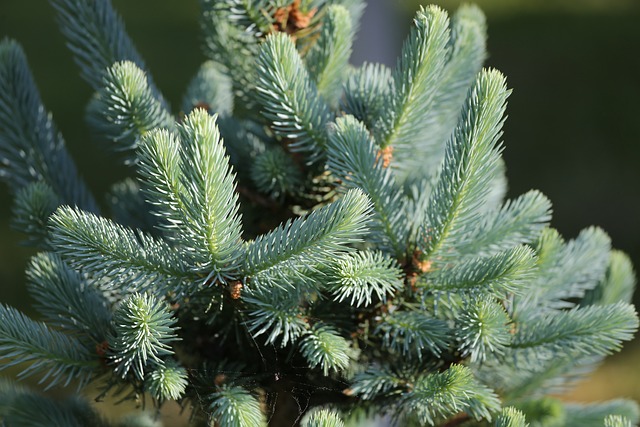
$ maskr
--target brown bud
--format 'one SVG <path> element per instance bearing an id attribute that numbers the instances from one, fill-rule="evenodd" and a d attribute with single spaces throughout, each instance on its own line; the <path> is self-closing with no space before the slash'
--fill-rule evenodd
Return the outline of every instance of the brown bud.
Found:
<path id="1" fill-rule="evenodd" d="M 238 281 L 234 281 L 229 284 L 229 290 L 231 298 L 235 300 L 239 299 L 241 297 L 241 293 L 243 286 L 242 282 Z"/>
<path id="2" fill-rule="evenodd" d="M 415 269 L 420 272 L 423 273 L 430 271 L 432 264 L 432 262 L 428 260 L 422 260 L 422 253 L 420 250 L 416 250 L 413 255 L 412 259 L 412 263 Z"/>
<path id="3" fill-rule="evenodd" d="M 387 147 L 380 149 L 376 155 L 376 161 L 377 163 L 378 159 L 382 158 L 382 162 L 383 168 L 388 168 L 393 158 L 393 153 L 394 149 L 393 146 L 387 146 Z"/>
<path id="4" fill-rule="evenodd" d="M 105 340 L 100 343 L 96 344 L 95 349 L 96 354 L 100 357 L 103 358 L 106 354 L 109 348 L 109 343 Z"/>
<path id="5" fill-rule="evenodd" d="M 415 272 L 411 272 L 407 274 L 407 283 L 413 292 L 417 292 L 418 289 L 416 285 L 418 277 L 418 276 Z"/>
<path id="6" fill-rule="evenodd" d="M 203 109 L 207 111 L 209 111 L 211 110 L 211 106 L 207 103 L 203 101 L 198 101 L 193 107 L 194 111 L 196 109 Z"/>
<path id="7" fill-rule="evenodd" d="M 428 261 L 417 261 L 415 264 L 416 267 L 420 272 L 425 273 L 431 270 L 432 262 L 427 260 Z"/>
<path id="8" fill-rule="evenodd" d="M 295 0 L 290 4 L 276 9 L 273 15 L 274 23 L 272 26 L 273 31 L 285 32 L 290 35 L 295 39 L 295 33 L 303 29 L 307 28 L 310 24 L 318 9 L 314 8 L 305 13 L 300 8 L 301 0 Z"/>
<path id="9" fill-rule="evenodd" d="M 285 29 L 287 20 L 292 6 L 284 6 L 286 7 L 281 7 L 277 9 L 274 13 L 273 17 L 276 23 L 274 26 L 277 31 L 282 31 Z"/>
<path id="10" fill-rule="evenodd" d="M 299 9 L 300 5 L 300 0 L 294 0 L 294 1 L 291 7 L 290 17 L 293 25 L 298 29 L 302 29 L 307 28 L 310 24 L 313 17 L 317 11 L 317 8 L 313 8 L 308 13 L 304 13 Z"/>
<path id="11" fill-rule="evenodd" d="M 214 380 L 214 384 L 217 386 L 221 386 L 226 380 L 226 375 L 224 374 L 219 374 L 215 376 Z"/>

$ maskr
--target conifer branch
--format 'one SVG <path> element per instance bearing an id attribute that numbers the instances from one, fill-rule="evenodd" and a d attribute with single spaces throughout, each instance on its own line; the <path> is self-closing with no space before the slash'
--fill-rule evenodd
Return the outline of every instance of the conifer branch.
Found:
<path id="1" fill-rule="evenodd" d="M 328 142 L 327 127 L 330 117 L 329 107 L 320 97 L 290 37 L 282 33 L 269 35 L 261 47 L 257 62 L 258 78 L 257 89 L 263 112 L 277 135 L 290 141 L 289 148 L 293 151 L 300 151 L 306 153 L 310 162 L 316 161 L 323 156 Z"/>
<path id="2" fill-rule="evenodd" d="M 109 220 L 70 207 L 60 207 L 52 217 L 51 242 L 56 251 L 74 268 L 88 273 L 93 276 L 109 277 L 113 280 L 112 286 L 116 288 L 125 287 L 130 290 L 152 288 L 160 291 L 173 290 L 179 292 L 183 291 L 181 284 L 193 286 L 192 280 L 199 280 L 190 271 L 176 252 L 164 242 L 114 223 Z"/>
<path id="3" fill-rule="evenodd" d="M 271 232 L 258 237 L 247 246 L 244 267 L 245 275 L 259 280 L 265 276 L 278 276 L 292 269 L 321 265 L 340 253 L 352 251 L 349 245 L 359 241 L 366 230 L 366 225 L 369 220 L 371 208 L 368 198 L 359 190 L 352 190 L 336 202 L 314 211 L 306 217 L 288 221 Z"/>
<path id="4" fill-rule="evenodd" d="M 188 384 L 187 371 L 173 359 L 166 359 L 163 364 L 158 364 L 154 366 L 153 370 L 146 375 L 145 380 L 145 387 L 157 402 L 162 402 L 169 400 L 178 400 L 182 398 Z"/>
<path id="5" fill-rule="evenodd" d="M 0 418 L 5 426 L 20 426 L 41 427 L 50 426 L 83 427 L 89 426 L 102 427 L 110 427 L 108 423 L 95 411 L 87 401 L 73 396 L 62 400 L 58 400 L 38 394 L 32 391 L 17 386 L 2 379 L 0 383 Z"/>
<path id="6" fill-rule="evenodd" d="M 386 366 L 372 366 L 364 372 L 356 374 L 352 380 L 352 384 L 346 393 L 352 394 L 366 400 L 372 400 L 379 397 L 394 393 L 406 385 L 406 381 L 399 375 L 393 372 Z"/>
<path id="7" fill-rule="evenodd" d="M 154 365 L 164 366 L 164 361 L 161 357 L 173 355 L 170 343 L 179 339 L 176 334 L 175 320 L 163 300 L 159 300 L 150 294 L 140 294 L 136 293 L 129 296 L 120 302 L 113 315 L 113 325 L 114 333 L 109 339 L 109 359 L 115 366 L 115 372 L 124 379 L 130 371 L 140 380 L 144 379 L 147 366 L 151 361 Z"/>
<path id="8" fill-rule="evenodd" d="M 174 134 L 166 130 L 155 130 L 146 135 L 139 147 L 139 172 L 142 183 L 142 189 L 146 194 L 150 204 L 155 207 L 154 214 L 162 219 L 160 227 L 166 230 L 169 238 L 171 237 L 171 231 L 188 222 L 185 217 L 190 196 L 184 187 L 182 180 L 182 173 L 181 142 Z"/>
<path id="9" fill-rule="evenodd" d="M 163 228 L 167 231 L 168 238 L 190 249 L 187 254 L 194 269 L 208 275 L 211 280 L 230 281 L 238 267 L 241 250 L 241 221 L 238 212 L 238 195 L 235 191 L 234 177 L 216 123 L 216 118 L 209 116 L 206 111 L 199 109 L 192 112 L 180 126 L 180 139 L 165 131 L 154 131 L 145 138 L 140 151 L 140 172 L 145 182 L 145 190 L 153 204 L 159 207 L 158 214 L 164 216 Z"/>
<path id="10" fill-rule="evenodd" d="M 398 311 L 383 317 L 383 321 L 378 328 L 382 335 L 385 346 L 406 356 L 421 359 L 423 355 L 424 349 L 439 357 L 450 344 L 451 331 L 446 321 L 430 317 L 425 313 L 414 311 Z"/>
<path id="11" fill-rule="evenodd" d="M 477 361 L 482 362 L 492 356 L 504 354 L 506 348 L 511 342 L 512 337 L 510 329 L 511 321 L 502 305 L 493 299 L 483 299 L 479 298 L 470 302 L 462 309 L 458 319 L 458 326 L 455 330 L 459 343 L 459 347 L 463 357 L 469 356 L 472 363 Z"/>
<path id="12" fill-rule="evenodd" d="M 188 116 L 184 123 L 179 129 L 184 149 L 183 154 L 183 187 L 190 196 L 185 215 L 189 220 L 185 225 L 192 227 L 190 239 L 181 238 L 190 243 L 190 247 L 205 254 L 206 259 L 218 280 L 228 277 L 232 271 L 239 267 L 240 260 L 242 224 L 239 214 L 238 196 L 235 190 L 235 179 L 216 124 L 216 118 L 201 110 L 197 110 Z"/>
<path id="13" fill-rule="evenodd" d="M 299 167 L 290 156 L 286 153 L 284 149 L 278 146 L 274 146 L 266 149 L 265 151 L 255 158 L 251 172 L 251 177 L 254 184 L 260 191 L 267 194 L 272 198 L 277 199 L 287 195 L 294 195 L 301 192 L 304 184 L 304 178 Z"/>
<path id="14" fill-rule="evenodd" d="M 414 20 L 414 26 L 405 42 L 393 76 L 395 90 L 387 101 L 388 110 L 376 127 L 376 134 L 382 148 L 389 146 L 395 147 L 399 149 L 403 146 L 413 146 L 416 139 L 421 137 L 422 132 L 422 121 L 425 114 L 431 106 L 445 65 L 450 35 L 448 16 L 444 11 L 436 6 L 429 6 L 418 11 Z"/>
<path id="15" fill-rule="evenodd" d="M 348 65 L 354 35 L 348 10 L 342 6 L 332 5 L 325 9 L 325 14 L 321 24 L 321 34 L 305 58 L 305 63 L 309 71 L 310 77 L 315 81 L 318 93 L 327 103 L 333 106 L 337 106 Z"/>
<path id="16" fill-rule="evenodd" d="M 282 348 L 294 342 L 303 335 L 308 327 L 303 313 L 300 307 L 300 298 L 294 293 L 276 292 L 256 292 L 244 297 L 243 301 L 248 305 L 247 310 L 249 317 L 247 324 L 248 330 L 254 338 L 265 335 L 266 344 L 279 344 Z"/>
<path id="17" fill-rule="evenodd" d="M 78 381 L 80 387 L 88 382 L 93 376 L 98 364 L 97 356 L 93 355 L 77 340 L 58 331 L 49 329 L 44 323 L 34 321 L 12 308 L 0 304 L 0 357 L 3 361 L 0 369 L 4 369 L 27 362 L 31 363 L 19 374 L 19 378 L 25 378 L 35 374 L 45 374 L 39 381 L 43 383 L 48 382 L 47 388 L 60 384 L 67 387 L 72 381 Z"/>
<path id="18" fill-rule="evenodd" d="M 361 19 L 365 9 L 366 5 L 365 0 L 327 0 L 326 4 L 338 4 L 344 7 L 348 10 L 351 21 L 351 26 L 355 34 L 359 28 Z"/>
<path id="19" fill-rule="evenodd" d="M 204 62 L 199 69 L 197 73 L 190 82 L 187 88 L 181 105 L 182 110 L 185 114 L 189 114 L 194 108 L 203 108 L 212 113 L 218 114 L 219 117 L 230 117 L 233 111 L 233 91 L 231 78 L 221 71 L 221 66 L 210 60 Z"/>
<path id="20" fill-rule="evenodd" d="M 148 83 L 148 79 L 144 72 L 134 63 L 129 61 L 123 61 L 114 64 L 105 70 L 102 85 L 89 105 L 87 113 L 89 123 L 100 135 L 114 144 L 112 149 L 125 152 L 135 150 L 142 136 L 147 132 L 156 128 L 169 128 L 174 126 L 173 118 L 162 103 L 155 98 Z M 128 162 L 136 161 L 129 157 Z"/>
<path id="21" fill-rule="evenodd" d="M 478 222 L 468 226 L 467 238 L 458 244 L 456 248 L 461 255 L 490 255 L 496 252 L 506 250 L 520 244 L 529 244 L 536 241 L 551 218 L 551 205 L 548 199 L 538 191 L 530 191 L 515 199 L 506 201 L 500 209 L 493 210 L 486 212 Z"/>
<path id="22" fill-rule="evenodd" d="M 631 421 L 630 421 L 626 418 L 616 415 L 610 415 L 605 418 L 604 423 L 604 427 L 633 427 Z"/>
<path id="23" fill-rule="evenodd" d="M 311 328 L 303 339 L 300 345 L 300 350 L 311 368 L 321 367 L 324 375 L 327 376 L 330 371 L 339 372 L 344 371 L 349 365 L 351 351 L 348 342 L 334 330 L 330 327 L 318 324 Z"/>
<path id="24" fill-rule="evenodd" d="M 146 70 L 144 63 L 125 30 L 123 21 L 113 8 L 110 0 L 49 0 L 56 10 L 60 30 L 67 40 L 67 45 L 73 54 L 75 62 L 79 66 L 81 76 L 96 90 L 102 87 L 104 76 L 108 67 L 119 61 L 130 61 L 134 63 L 142 70 Z M 156 99 L 164 104 L 162 97 L 149 76 L 148 81 L 150 89 Z"/>
<path id="25" fill-rule="evenodd" d="M 51 324 L 73 333 L 78 333 L 90 337 L 89 344 L 96 345 L 106 340 L 110 329 L 111 313 L 107 299 L 99 290 L 83 279 L 80 274 L 70 269 L 56 253 L 42 253 L 33 257 L 27 269 L 27 277 L 29 289 L 32 296 L 36 301 L 36 308 Z"/>
<path id="26" fill-rule="evenodd" d="M 378 301 L 385 301 L 387 297 L 392 295 L 401 289 L 403 284 L 401 278 L 402 272 L 394 261 L 380 252 L 366 251 L 359 251 L 340 258 L 329 266 L 329 270 L 326 274 L 328 280 L 326 286 L 332 293 L 334 300 L 340 302 L 347 300 L 352 307 L 368 306 L 372 303 L 374 294 Z"/>
<path id="27" fill-rule="evenodd" d="M 11 183 L 11 189 L 15 191 L 33 182 L 41 181 L 50 186 L 61 202 L 78 206 L 89 211 L 98 212 L 98 206 L 86 186 L 79 176 L 75 166 L 67 151 L 62 137 L 57 130 L 50 115 L 46 112 L 30 71 L 22 48 L 12 40 L 5 39 L 0 42 L 0 178 Z"/>
<path id="28" fill-rule="evenodd" d="M 386 250 L 399 259 L 405 258 L 406 246 L 406 229 L 402 215 L 403 203 L 400 193 L 396 187 L 390 169 L 384 167 L 384 162 L 369 133 L 365 127 L 351 116 L 336 119 L 335 131 L 331 133 L 327 165 L 328 169 L 337 176 L 343 189 L 359 188 L 367 194 L 372 201 L 374 213 L 372 240 L 376 241 Z"/>
<path id="29" fill-rule="evenodd" d="M 212 420 L 222 425 L 232 427 L 258 427 L 267 425 L 262 412 L 258 400 L 243 388 L 236 386 L 222 386 L 219 390 L 209 396 L 212 402 L 209 407 L 212 412 Z"/>
<path id="30" fill-rule="evenodd" d="M 609 354 L 613 351 L 620 349 L 622 341 L 630 340 L 638 327 L 638 317 L 633 306 L 625 303 L 617 303 L 612 305 L 600 306 L 589 306 L 551 313 L 545 315 L 521 325 L 514 337 L 511 347 L 517 349 L 535 349 L 539 351 L 563 352 L 577 356 L 599 356 Z"/>
<path id="31" fill-rule="evenodd" d="M 391 78 L 391 71 L 385 65 L 376 63 L 364 63 L 361 67 L 352 71 L 344 89 L 344 98 L 341 102 L 342 109 L 348 114 L 352 115 L 369 129 L 374 129 L 374 125 L 387 113 L 385 101 L 393 91 L 393 82 Z"/>
<path id="32" fill-rule="evenodd" d="M 459 293 L 488 292 L 498 296 L 503 295 L 507 292 L 522 293 L 524 287 L 534 276 L 535 263 L 537 259 L 533 250 L 526 246 L 518 246 L 513 249 L 501 252 L 493 256 L 470 259 L 454 266 L 437 270 L 432 273 L 424 275 L 420 278 L 417 284 L 433 291 L 441 291 L 447 293 Z"/>
<path id="33" fill-rule="evenodd" d="M 11 223 L 12 227 L 22 232 L 26 235 L 25 243 L 39 248 L 47 248 L 47 223 L 50 216 L 61 203 L 58 197 L 50 186 L 43 182 L 38 181 L 28 184 L 17 193 L 12 211 L 13 215 Z"/>
<path id="34" fill-rule="evenodd" d="M 262 34 L 261 30 L 253 31 L 258 28 L 250 23 L 248 27 L 242 12 L 249 5 L 243 0 L 227 0 L 223 1 L 211 0 L 201 0 L 202 15 L 201 26 L 204 33 L 205 49 L 205 55 L 216 63 L 222 65 L 225 73 L 232 81 L 234 97 L 234 113 L 243 116 L 258 117 L 252 93 L 255 88 L 255 61 L 259 48 L 259 38 Z M 264 3 L 260 0 L 256 7 Z M 233 13 L 240 10 L 239 14 Z"/>
<path id="35" fill-rule="evenodd" d="M 465 239 L 461 234 L 469 223 L 475 219 L 477 213 L 489 190 L 488 185 L 493 172 L 498 165 L 499 149 L 496 144 L 501 132 L 508 93 L 503 75 L 494 70 L 486 70 L 481 72 L 468 98 L 455 133 L 448 143 L 439 180 L 431 195 L 426 220 L 419 243 L 421 251 L 425 254 L 427 259 L 437 261 L 436 256 L 447 259 L 455 254 L 455 243 Z"/>
<path id="36" fill-rule="evenodd" d="M 275 7 L 274 3 L 267 0 L 201 0 L 202 6 L 205 10 L 224 14 L 227 19 L 239 27 L 244 29 L 245 32 L 256 38 L 261 38 L 271 31 L 271 21 L 270 17 L 275 11 Z"/>
<path id="37" fill-rule="evenodd" d="M 502 411 L 494 423 L 494 427 L 527 427 L 530 425 L 526 421 L 525 417 L 523 413 L 517 409 L 513 407 L 505 407 Z"/>
<path id="38" fill-rule="evenodd" d="M 565 392 L 591 372 L 595 370 L 603 358 L 602 356 L 577 357 L 572 352 L 551 352 L 541 348 L 534 348 L 526 350 L 508 347 L 502 356 L 492 361 L 488 360 L 483 364 L 478 373 L 483 382 L 491 384 L 498 390 L 502 390 L 506 400 L 514 402 L 530 396 L 538 397 L 547 394 L 554 394 L 558 395 Z M 512 333 L 517 332 L 518 324 L 512 324 Z"/>
<path id="39" fill-rule="evenodd" d="M 581 305 L 586 305 L 597 304 L 602 305 L 613 304 L 617 302 L 622 302 L 631 303 L 634 289 L 636 284 L 636 278 L 632 263 L 628 256 L 622 252 L 617 250 L 612 250 L 610 255 L 608 268 L 605 277 L 599 282 L 597 286 L 586 293 Z"/>
<path id="40" fill-rule="evenodd" d="M 477 420 L 484 418 L 490 420 L 491 414 L 499 409 L 500 405 L 498 397 L 489 389 L 474 378 L 470 369 L 461 365 L 453 365 L 443 373 L 434 373 L 425 375 L 418 378 L 410 391 L 403 394 L 401 398 L 401 404 L 408 412 L 415 414 L 420 423 L 435 425 L 437 420 L 450 417 L 461 411 L 465 411 Z"/>
<path id="41" fill-rule="evenodd" d="M 566 404 L 565 408 L 567 415 L 567 427 L 602 427 L 604 418 L 611 415 L 625 418 L 633 424 L 630 425 L 636 425 L 640 420 L 640 408 L 636 402 L 626 399 L 615 399 L 610 401 L 587 404 Z"/>
<path id="42" fill-rule="evenodd" d="M 110 0 L 51 0 L 70 48 L 84 78 L 98 91 L 88 108 L 89 125 L 127 155 L 140 176 L 114 184 L 107 198 L 112 220 L 97 215 L 98 206 L 79 177 L 50 116 L 45 111 L 20 46 L 11 40 L 0 41 L 0 178 L 8 182 L 15 197 L 13 226 L 27 234 L 27 241 L 46 251 L 34 257 L 27 270 L 28 288 L 47 326 L 0 304 L 0 369 L 26 364 L 20 378 L 39 373 L 49 386 L 77 381 L 80 388 L 99 375 L 108 375 L 102 396 L 113 390 L 125 400 L 148 395 L 156 408 L 171 400 L 190 407 L 197 423 L 236 427 L 260 427 L 266 424 L 341 427 L 362 415 L 381 414 L 402 425 L 525 427 L 529 426 L 627 427 L 640 421 L 638 406 L 629 400 L 577 406 L 552 397 L 573 384 L 634 335 L 640 322 L 630 301 L 636 280 L 629 257 L 612 249 L 608 235 L 592 227 L 567 243 L 549 226 L 551 203 L 536 190 L 505 202 L 507 183 L 500 139 L 508 93 L 504 77 L 495 69 L 478 72 L 485 57 L 485 18 L 475 6 L 462 6 L 451 20 L 438 6 L 419 9 L 394 71 L 375 63 L 356 68 L 347 64 L 364 0 L 200 0 L 207 58 L 189 84 L 177 121 L 151 80 Z M 0 425 L 109 426 L 83 399 L 50 399 L 0 380 Z M 147 427 L 156 421 L 136 415 L 113 424 L 119 427 Z"/>
<path id="43" fill-rule="evenodd" d="M 424 169 L 430 170 L 437 167 L 442 158 L 446 143 L 453 131 L 468 92 L 481 68 L 486 56 L 486 32 L 484 16 L 476 6 L 462 5 L 452 17 L 449 28 L 451 39 L 449 40 L 445 57 L 447 61 L 438 80 L 432 83 L 436 86 L 431 105 L 421 107 L 426 110 L 419 123 L 411 124 L 419 132 L 407 147 L 400 146 L 396 154 L 397 162 L 401 164 L 400 175 L 410 175 Z"/>
<path id="44" fill-rule="evenodd" d="M 314 411 L 307 417 L 303 420 L 301 425 L 305 427 L 344 427 L 344 424 L 339 415 L 335 412 L 329 409 L 322 409 L 320 410 Z"/>
<path id="45" fill-rule="evenodd" d="M 594 288 L 604 278 L 608 264 L 611 245 L 610 238 L 600 228 L 592 227 L 580 232 L 576 239 L 565 243 L 556 230 L 550 229 L 544 230 L 536 245 L 538 256 L 538 267 L 539 273 L 526 297 L 518 302 L 517 309 L 521 316 L 531 316 L 541 309 L 548 309 L 569 308 L 575 305 L 572 299 L 584 297 L 586 291 Z"/>

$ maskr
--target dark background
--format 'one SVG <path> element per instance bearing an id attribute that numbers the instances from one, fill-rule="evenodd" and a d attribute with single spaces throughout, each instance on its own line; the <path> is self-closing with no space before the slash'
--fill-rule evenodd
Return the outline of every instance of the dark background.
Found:
<path id="1" fill-rule="evenodd" d="M 509 104 L 504 139 L 511 195 L 515 196 L 532 188 L 540 189 L 552 200 L 554 208 L 553 224 L 567 238 L 575 237 L 580 229 L 590 225 L 599 225 L 611 235 L 614 245 L 630 254 L 636 266 L 640 265 L 640 104 L 640 3 L 622 0 L 526 1 L 485 0 L 479 3 L 488 14 L 490 55 L 487 64 L 504 72 L 513 91 Z M 15 38 L 23 45 L 46 107 L 53 115 L 83 176 L 98 197 L 114 182 L 128 172 L 114 158 L 92 142 L 83 120 L 85 105 L 92 92 L 80 78 L 55 24 L 53 10 L 45 0 L 0 0 L 0 35 Z M 173 106 L 179 105 L 182 92 L 203 58 L 199 48 L 198 1 L 112 0 L 123 17 L 128 30 L 162 91 Z M 370 2 L 352 62 L 357 64 L 364 60 L 385 62 L 393 66 L 417 3 L 412 1 L 377 0 Z M 20 236 L 9 230 L 10 200 L 6 185 L 0 187 L 0 301 L 29 311 L 23 272 L 31 250 L 18 246 Z M 640 370 L 636 361 L 640 353 L 631 345 L 623 354 L 615 357 L 596 376 L 596 382 L 584 398 L 601 398 L 624 394 L 640 398 Z M 445 1 L 443 5 L 451 10 L 457 2 Z M 606 384 L 612 392 L 601 394 Z"/>

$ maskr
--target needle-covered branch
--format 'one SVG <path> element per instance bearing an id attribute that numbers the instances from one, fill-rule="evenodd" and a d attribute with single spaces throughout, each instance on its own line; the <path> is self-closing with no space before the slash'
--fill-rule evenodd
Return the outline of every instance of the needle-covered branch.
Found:
<path id="1" fill-rule="evenodd" d="M 286 139 L 291 150 L 305 153 L 310 161 L 316 161 L 323 156 L 328 142 L 327 126 L 330 119 L 329 107 L 320 95 L 297 51 L 294 42 L 285 34 L 279 33 L 268 37 L 261 47 L 257 62 L 258 78 L 257 89 L 263 112 L 275 133 L 282 138 Z"/>
<path id="2" fill-rule="evenodd" d="M 506 99 L 509 93 L 504 77 L 496 70 L 484 70 L 478 77 L 465 105 L 457 127 L 447 146 L 439 180 L 432 192 L 419 245 L 426 258 L 435 262 L 442 258 L 455 257 L 457 242 L 464 241 L 464 230 L 477 216 L 481 206 L 489 192 L 489 186 L 493 171 L 498 167 L 500 148 L 497 144 L 500 136 L 506 107 Z"/>
<path id="3" fill-rule="evenodd" d="M 87 113 L 90 124 L 101 136 L 113 144 L 112 150 L 125 152 L 131 162 L 136 160 L 131 156 L 145 133 L 156 128 L 169 128 L 174 126 L 174 121 L 170 114 L 165 107 L 154 95 L 149 84 L 147 75 L 135 63 L 128 61 L 116 62 L 105 71 L 102 85 L 89 105 Z"/>
<path id="4" fill-rule="evenodd" d="M 104 76 L 110 66 L 119 61 L 130 61 L 136 64 L 140 69 L 145 70 L 145 66 L 142 59 L 125 30 L 123 21 L 113 8 L 110 0 L 51 0 L 51 4 L 56 10 L 60 30 L 67 40 L 67 46 L 73 54 L 75 61 L 80 68 L 80 75 L 96 90 L 102 87 Z M 162 98 L 154 84 L 150 81 L 151 90 L 156 98 L 163 103 Z"/>
<path id="5" fill-rule="evenodd" d="M 60 384 L 66 386 L 73 381 L 78 381 L 80 387 L 85 384 L 95 375 L 95 371 L 98 366 L 98 357 L 93 354 L 75 338 L 56 330 L 51 329 L 43 323 L 34 321 L 13 308 L 0 305 L 0 358 L 3 362 L 1 368 L 5 369 L 25 363 L 29 363 L 18 376 L 22 378 L 37 374 L 45 374 L 40 380 L 41 383 L 48 383 L 47 388 Z"/>
<path id="6" fill-rule="evenodd" d="M 339 200 L 312 212 L 306 217 L 287 222 L 271 232 L 258 237 L 247 246 L 243 270 L 247 276 L 258 281 L 269 281 L 270 276 L 276 277 L 281 276 L 293 269 L 322 265 L 341 253 L 353 251 L 350 245 L 361 241 L 370 218 L 371 204 L 365 194 L 358 190 L 352 190 Z"/>
<path id="7" fill-rule="evenodd" d="M 183 291 L 181 284 L 191 286 L 197 278 L 177 252 L 164 242 L 143 233 L 134 231 L 92 214 L 68 207 L 60 207 L 53 216 L 51 222 L 51 241 L 54 248 L 71 266 L 95 277 L 109 277 L 112 281 L 112 286 L 117 290 L 130 289 L 144 289 L 151 288 L 163 291 L 172 290 L 179 292 Z"/>
<path id="8" fill-rule="evenodd" d="M 154 131 L 145 138 L 140 150 L 141 164 L 139 169 L 145 184 L 144 189 L 152 203 L 158 207 L 157 214 L 163 218 L 162 226 L 167 232 L 167 238 L 188 249 L 187 255 L 193 268 L 218 281 L 232 280 L 239 265 L 242 248 L 241 234 L 242 230 L 237 194 L 235 190 L 235 179 L 217 126 L 216 119 L 200 108 L 191 113 L 179 127 L 179 137 L 162 130 Z"/>
<path id="9" fill-rule="evenodd" d="M 136 170 L 110 187 L 104 216 L 81 179 L 38 93 L 21 48 L 14 41 L 0 41 L 0 176 L 14 197 L 13 224 L 33 246 L 45 251 L 34 256 L 27 269 L 28 289 L 45 324 L 0 305 L 0 369 L 22 365 L 21 378 L 37 373 L 49 385 L 96 382 L 83 393 L 132 400 L 146 396 L 156 408 L 176 400 L 198 425 L 244 427 L 292 425 L 332 427 L 375 424 L 375 416 L 399 425 L 527 427 L 532 426 L 625 427 L 639 423 L 638 405 L 628 400 L 578 405 L 557 398 L 635 334 L 640 321 L 630 302 L 636 280 L 629 257 L 612 249 L 608 235 L 593 226 L 567 242 L 551 227 L 551 202 L 535 189 L 507 202 L 507 166 L 501 156 L 501 137 L 509 91 L 501 72 L 481 69 L 486 53 L 486 19 L 476 6 L 463 6 L 451 17 L 437 6 L 420 7 L 394 70 L 379 64 L 349 64 L 364 0 L 200 0 L 205 61 L 194 71 L 179 111 L 171 111 L 154 85 L 110 0 L 50 0 L 83 76 L 97 92 L 89 103 L 89 127 L 127 155 L 124 162 Z M 0 380 L 0 424 L 141 427 L 162 423 L 139 414 L 113 422 L 101 418 L 83 399 L 51 399 Z"/>
<path id="10" fill-rule="evenodd" d="M 98 207 L 93 197 L 79 176 L 74 163 L 67 151 L 64 140 L 56 128 L 51 116 L 44 107 L 22 49 L 15 41 L 4 39 L 0 44 L 0 178 L 11 184 L 10 188 L 15 192 L 29 184 L 41 181 L 47 184 L 62 203 L 74 204 L 89 211 L 98 212 Z"/>

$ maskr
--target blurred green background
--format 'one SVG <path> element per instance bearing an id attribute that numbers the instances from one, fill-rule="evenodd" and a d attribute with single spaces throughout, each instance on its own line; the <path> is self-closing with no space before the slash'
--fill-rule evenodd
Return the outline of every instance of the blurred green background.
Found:
<path id="1" fill-rule="evenodd" d="M 488 15 L 490 56 L 487 64 L 504 72 L 513 91 L 509 104 L 504 136 L 511 196 L 535 188 L 541 189 L 552 201 L 554 206 L 553 224 L 568 238 L 574 237 L 580 229 L 590 225 L 599 225 L 611 235 L 615 246 L 629 253 L 636 266 L 640 265 L 640 111 L 640 3 L 636 0 L 486 0 L 477 2 Z M 0 0 L 0 35 L 15 38 L 23 45 L 47 109 L 51 111 L 82 174 L 97 195 L 103 194 L 109 185 L 127 173 L 112 156 L 92 142 L 83 120 L 85 105 L 91 94 L 88 86 L 81 80 L 55 24 L 53 10 L 45 0 Z M 158 85 L 173 106 L 179 105 L 182 91 L 203 58 L 200 49 L 197 0 L 170 1 L 146 0 L 112 0 L 123 17 L 130 35 L 145 59 Z M 415 1 L 374 0 L 369 2 L 361 34 L 354 52 L 354 64 L 364 60 L 381 61 L 393 65 L 412 16 L 419 3 Z M 23 272 L 31 250 L 18 245 L 20 237 L 9 229 L 10 199 L 6 185 L 0 187 L 0 301 L 16 306 L 29 312 Z M 640 345 L 631 344 L 599 370 L 590 382 L 576 390 L 574 398 L 595 400 L 624 395 L 640 399 Z M 452 11 L 459 2 L 450 0 L 435 2 Z"/>

